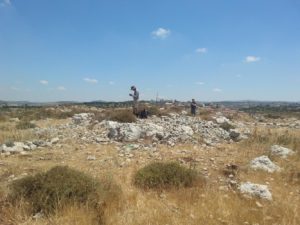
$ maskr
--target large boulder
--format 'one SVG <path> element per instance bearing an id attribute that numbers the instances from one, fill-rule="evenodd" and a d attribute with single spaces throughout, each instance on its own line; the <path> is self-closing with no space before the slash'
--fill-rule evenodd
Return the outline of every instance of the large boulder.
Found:
<path id="1" fill-rule="evenodd" d="M 272 162 L 267 156 L 261 156 L 252 160 L 250 164 L 250 167 L 256 170 L 263 170 L 272 173 L 276 171 L 280 171 L 280 167 L 279 167 Z"/>
<path id="2" fill-rule="evenodd" d="M 268 186 L 266 185 L 255 184 L 250 182 L 245 182 L 247 183 L 242 183 L 239 188 L 240 192 L 245 195 L 249 196 L 256 197 L 263 199 L 270 200 L 271 202 L 272 198 L 272 195 L 268 188 Z"/>
<path id="3" fill-rule="evenodd" d="M 104 126 L 108 129 L 108 133 L 107 136 L 112 139 L 115 139 L 119 137 L 119 130 L 120 124 L 118 122 L 112 121 L 102 121 L 100 124 Z"/>
<path id="4" fill-rule="evenodd" d="M 138 140 L 141 136 L 142 131 L 140 127 L 134 124 L 128 123 L 129 124 L 124 124 L 124 125 L 120 127 L 120 136 L 121 140 L 126 141 L 134 141 Z"/>
<path id="5" fill-rule="evenodd" d="M 108 128 L 108 137 L 119 141 L 135 141 L 141 138 L 142 130 L 137 124 L 131 123 L 121 123 L 113 121 L 103 121 L 101 124 Z"/>

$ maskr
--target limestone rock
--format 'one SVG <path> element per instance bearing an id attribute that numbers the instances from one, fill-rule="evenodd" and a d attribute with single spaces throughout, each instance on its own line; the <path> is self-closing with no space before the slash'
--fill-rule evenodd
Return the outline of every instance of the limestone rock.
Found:
<path id="1" fill-rule="evenodd" d="M 225 122 L 229 123 L 231 121 L 229 119 L 223 116 L 219 116 L 221 117 L 217 117 L 216 120 L 217 123 L 220 124 L 227 123 Z"/>
<path id="2" fill-rule="evenodd" d="M 89 155 L 87 158 L 88 161 L 92 161 L 96 160 L 96 157 L 93 155 Z"/>
<path id="3" fill-rule="evenodd" d="M 263 170 L 272 173 L 276 171 L 280 171 L 280 168 L 276 165 L 266 156 L 261 156 L 256 158 L 251 161 L 250 166 L 251 168 L 256 169 Z"/>
<path id="4" fill-rule="evenodd" d="M 295 152 L 293 150 L 277 145 L 273 145 L 271 148 L 271 154 L 276 155 L 277 155 L 283 158 L 287 158 L 289 155 L 293 155 Z"/>
<path id="5" fill-rule="evenodd" d="M 57 137 L 56 138 L 52 138 L 50 142 L 52 143 L 50 144 L 57 144 L 58 143 L 60 139 Z"/>
<path id="6" fill-rule="evenodd" d="M 241 193 L 249 196 L 256 197 L 263 199 L 270 200 L 271 202 L 272 198 L 272 195 L 268 188 L 268 186 L 266 185 L 255 184 L 250 182 L 245 182 L 247 183 L 242 183 L 239 188 L 239 189 Z"/>

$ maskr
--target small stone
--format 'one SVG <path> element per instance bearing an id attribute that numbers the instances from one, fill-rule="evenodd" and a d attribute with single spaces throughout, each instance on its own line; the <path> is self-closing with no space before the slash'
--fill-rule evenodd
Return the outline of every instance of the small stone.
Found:
<path id="1" fill-rule="evenodd" d="M 255 204 L 256 202 L 257 207 L 262 208 L 263 206 L 260 202 L 256 201 Z"/>
<path id="2" fill-rule="evenodd" d="M 44 215 L 42 212 L 41 212 L 37 213 L 36 213 L 32 218 L 36 220 L 40 219 L 45 216 Z"/>
<path id="3" fill-rule="evenodd" d="M 50 143 L 51 141 L 51 144 L 57 144 L 58 143 L 60 139 L 57 137 L 52 139 L 51 139 Z"/>
<path id="4" fill-rule="evenodd" d="M 96 160 L 96 156 L 93 155 L 89 155 L 87 158 L 88 161 L 92 161 Z"/>
<path id="5" fill-rule="evenodd" d="M 158 196 L 161 197 L 159 198 L 166 199 L 166 194 L 163 193 Z"/>

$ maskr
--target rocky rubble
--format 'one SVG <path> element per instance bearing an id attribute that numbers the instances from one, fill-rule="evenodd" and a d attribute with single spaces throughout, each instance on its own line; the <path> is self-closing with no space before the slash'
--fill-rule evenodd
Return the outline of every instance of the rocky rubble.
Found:
<path id="1" fill-rule="evenodd" d="M 287 128 L 296 129 L 300 129 L 300 120 L 299 120 L 295 118 L 286 118 L 274 120 L 275 119 L 267 119 L 263 116 L 255 116 L 254 118 L 258 123 L 261 126 L 272 128 Z"/>
<path id="2" fill-rule="evenodd" d="M 171 116 L 155 117 L 145 120 L 139 120 L 135 123 L 121 123 L 110 121 L 103 121 L 99 124 L 104 130 L 108 130 L 108 138 L 118 141 L 136 141 L 140 139 L 150 139 L 154 142 L 165 144 L 172 146 L 179 142 L 183 143 L 188 141 L 195 144 L 200 138 L 208 145 L 213 145 L 222 141 L 238 140 L 238 137 L 245 138 L 250 133 L 245 128 L 243 136 L 238 128 L 229 132 L 221 128 L 218 123 L 215 123 L 211 121 L 206 121 L 191 117 L 178 115 L 179 114 L 171 114 Z"/>
<path id="3" fill-rule="evenodd" d="M 82 113 L 78 114 L 75 114 L 72 118 L 72 120 L 74 124 L 89 125 L 90 121 L 93 119 L 94 115 L 93 113 Z"/>
<path id="4" fill-rule="evenodd" d="M 144 140 L 150 140 L 154 144 L 166 144 L 173 147 L 176 143 L 193 143 L 191 144 L 204 143 L 208 146 L 212 146 L 223 141 L 238 141 L 247 137 L 251 133 L 245 124 L 239 123 L 234 124 L 235 128 L 236 129 L 227 131 L 221 128 L 219 124 L 212 121 L 206 121 L 201 119 L 173 113 L 167 116 L 158 117 L 154 116 L 144 120 L 139 119 L 134 123 L 121 123 L 113 121 L 106 121 L 98 122 L 93 119 L 94 115 L 90 113 L 75 114 L 68 124 L 45 128 L 36 128 L 35 131 L 38 135 L 43 136 L 51 135 L 52 136 L 58 136 L 62 139 L 70 139 L 85 143 L 103 143 L 101 144 L 117 142 L 141 142 Z M 227 117 L 225 121 L 229 121 Z M 225 117 L 220 120 L 225 120 Z"/>
<path id="5" fill-rule="evenodd" d="M 0 147 L 0 152 L 7 155 L 14 154 L 27 154 L 27 152 L 34 150 L 38 148 L 49 147 L 51 147 L 59 142 L 60 139 L 56 137 L 57 138 L 53 138 L 49 141 L 36 140 L 36 141 L 17 142 L 15 142 L 3 144 Z"/>

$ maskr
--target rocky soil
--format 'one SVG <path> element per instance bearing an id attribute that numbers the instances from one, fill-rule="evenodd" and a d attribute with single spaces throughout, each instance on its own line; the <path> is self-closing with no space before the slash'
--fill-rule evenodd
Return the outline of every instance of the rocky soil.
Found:
<path id="1" fill-rule="evenodd" d="M 296 120 L 292 120 L 276 124 L 265 122 L 238 122 L 230 120 L 220 113 L 216 113 L 212 121 L 203 120 L 198 117 L 191 117 L 184 114 L 171 113 L 167 116 L 158 117 L 154 116 L 147 119 L 138 119 L 136 123 L 121 123 L 107 120 L 97 121 L 93 113 L 81 113 L 75 115 L 67 120 L 64 124 L 50 126 L 45 128 L 34 128 L 33 131 L 37 137 L 41 137 L 40 139 L 23 142 L 3 143 L 0 147 L 1 155 L 6 157 L 17 154 L 26 155 L 38 149 L 42 149 L 63 148 L 65 144 L 71 142 L 75 143 L 79 148 L 83 148 L 88 145 L 114 145 L 118 152 L 118 156 L 124 160 L 119 166 L 123 166 L 133 158 L 136 151 L 149 152 L 151 157 L 159 156 L 157 153 L 159 146 L 166 146 L 171 149 L 179 144 L 188 144 L 196 147 L 200 146 L 207 150 L 215 148 L 225 143 L 228 144 L 238 142 L 249 138 L 254 129 L 258 125 L 264 127 L 286 127 L 296 129 L 300 129 L 300 121 Z M 220 189 L 224 189 L 233 188 L 248 196 L 253 196 L 272 201 L 272 195 L 267 186 L 246 181 L 239 181 L 235 179 L 235 165 L 227 164 L 227 179 L 221 179 L 223 186 L 221 184 Z M 249 167 L 254 170 L 261 170 L 272 173 L 281 171 L 281 168 L 272 162 L 268 156 L 262 155 L 249 162 Z M 286 158 L 290 155 L 295 154 L 294 150 L 286 148 L 282 146 L 275 145 L 270 148 L 269 154 L 278 157 Z M 97 159 L 95 155 L 88 155 L 86 160 L 93 161 Z M 188 159 L 183 157 L 182 163 L 189 161 L 196 161 L 202 159 Z M 215 158 L 210 158 L 211 163 L 214 164 Z M 228 129 L 224 128 L 224 124 L 230 125 Z M 204 167 L 203 175 L 208 176 Z"/>

